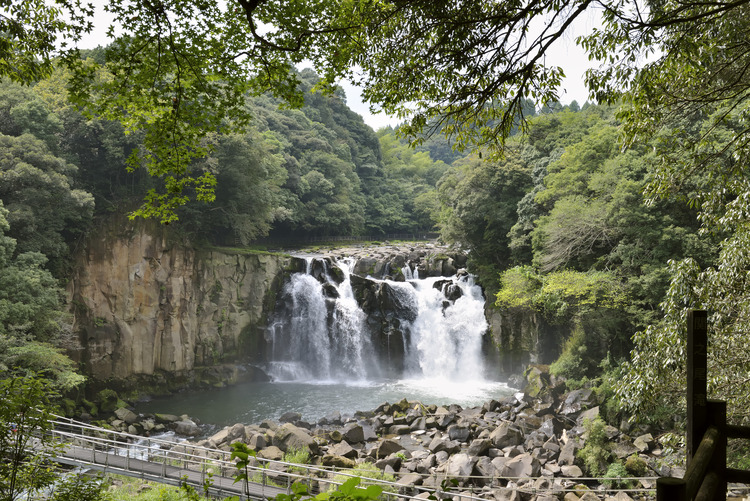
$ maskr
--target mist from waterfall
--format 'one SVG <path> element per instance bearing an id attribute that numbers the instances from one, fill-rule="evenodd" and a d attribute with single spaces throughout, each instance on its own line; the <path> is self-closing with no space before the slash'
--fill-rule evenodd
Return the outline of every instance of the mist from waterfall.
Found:
<path id="1" fill-rule="evenodd" d="M 470 275 L 421 279 L 407 267 L 406 282 L 370 279 L 387 287 L 392 302 L 397 306 L 390 314 L 399 330 L 399 336 L 385 335 L 386 342 L 400 342 L 404 353 L 403 370 L 399 373 L 392 373 L 382 368 L 391 366 L 382 351 L 372 344 L 373 334 L 367 316 L 356 300 L 351 283 L 352 260 L 341 260 L 334 264 L 344 273 L 332 274 L 326 267 L 325 278 L 314 278 L 309 258 L 307 272 L 293 274 L 283 290 L 284 305 L 269 328 L 267 338 L 272 347 L 271 360 L 267 369 L 274 381 L 343 382 L 350 384 L 364 384 L 378 380 L 430 381 L 436 385 L 483 381 L 484 367 L 482 352 L 482 337 L 487 329 L 482 292 Z M 344 277 L 339 284 L 332 278 L 336 275 Z"/>

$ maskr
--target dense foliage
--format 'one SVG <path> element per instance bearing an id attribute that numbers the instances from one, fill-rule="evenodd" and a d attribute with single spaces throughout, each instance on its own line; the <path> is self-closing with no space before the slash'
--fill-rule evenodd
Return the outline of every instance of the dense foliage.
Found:
<path id="1" fill-rule="evenodd" d="M 750 309 L 747 298 L 750 131 L 747 126 L 749 101 L 748 2 L 598 1 L 584 0 L 501 2 L 311 0 L 276 1 L 111 0 L 106 4 L 117 25 L 108 48 L 82 56 L 70 47 L 91 27 L 92 9 L 79 1 L 35 2 L 0 2 L 0 76 L 4 76 L 0 121 L 3 151 L 4 201 L 5 271 L 31 277 L 36 270 L 63 275 L 67 247 L 89 225 L 93 195 L 97 211 L 131 211 L 170 222 L 182 215 L 185 230 L 211 241 L 249 241 L 265 234 L 378 233 L 429 228 L 437 222 L 444 238 L 466 245 L 488 291 L 499 288 L 498 305 L 528 304 L 553 322 L 568 322 L 572 333 L 567 367 L 587 375 L 606 351 L 625 358 L 631 332 L 636 348 L 617 393 L 628 410 L 644 415 L 653 408 L 679 409 L 679 382 L 684 366 L 684 318 L 687 307 L 700 306 L 711 310 L 711 395 L 729 398 L 732 415 L 746 419 L 750 366 L 745 332 Z M 618 114 L 604 106 L 560 109 L 556 102 L 563 71 L 545 58 L 552 43 L 566 35 L 575 19 L 600 6 L 604 24 L 578 41 L 600 64 L 586 78 L 599 103 L 622 103 Z M 424 149 L 410 154 L 388 130 L 377 136 L 347 110 L 334 82 L 343 75 L 359 82 L 368 101 L 407 120 L 399 130 Z M 450 143 L 505 152 L 488 163 L 446 152 Z M 42 343 L 47 333 L 6 313 L 6 324 Z M 451 132 L 451 141 L 433 145 L 421 135 L 424 129 Z M 591 345 L 600 347 L 582 369 L 571 354 Z M 310 61 L 322 78 L 294 69 L 299 62 Z M 188 200 L 211 201 L 219 195 L 218 205 L 182 208 Z M 530 98 L 544 114 L 527 122 Z M 132 169 L 144 168 L 151 176 L 122 174 L 125 163 Z M 523 141 L 510 138 L 519 127 L 529 133 Z M 31 83 L 50 77 L 29 90 L 10 82 Z M 7 304 L 34 304 L 33 295 Z"/>

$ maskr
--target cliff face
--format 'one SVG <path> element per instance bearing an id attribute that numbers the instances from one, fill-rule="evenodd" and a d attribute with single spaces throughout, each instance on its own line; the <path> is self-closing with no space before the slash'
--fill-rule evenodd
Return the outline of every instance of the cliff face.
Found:
<path id="1" fill-rule="evenodd" d="M 560 354 L 563 341 L 569 334 L 567 326 L 551 325 L 539 314 L 529 309 L 516 309 L 501 311 L 487 306 L 485 313 L 493 339 L 500 353 L 499 366 L 501 371 L 507 374 L 519 374 L 530 364 L 551 364 Z"/>
<path id="2" fill-rule="evenodd" d="M 226 362 L 262 360 L 265 350 L 263 331 L 274 304 L 276 293 L 282 286 L 284 271 L 289 268 L 292 258 L 280 255 L 251 254 L 233 255 L 220 252 L 201 252 L 169 242 L 163 230 L 151 231 L 136 229 L 127 234 L 113 235 L 103 231 L 91 237 L 84 252 L 79 253 L 74 275 L 68 287 L 68 295 L 74 314 L 74 332 L 78 334 L 79 345 L 74 348 L 74 355 L 94 380 L 137 380 L 168 384 L 166 390 L 192 383 L 203 368 L 216 367 Z"/>

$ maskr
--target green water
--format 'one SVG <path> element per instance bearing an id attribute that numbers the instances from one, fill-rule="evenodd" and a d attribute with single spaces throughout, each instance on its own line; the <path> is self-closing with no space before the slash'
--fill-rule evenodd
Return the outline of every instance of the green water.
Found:
<path id="1" fill-rule="evenodd" d="M 136 407 L 138 413 L 164 413 L 180 415 L 185 414 L 198 419 L 205 426 L 207 431 L 236 423 L 253 424 L 268 419 L 277 420 L 285 412 L 300 412 L 304 420 L 313 423 L 337 410 L 343 415 L 351 415 L 357 411 L 373 410 L 384 402 L 396 402 L 402 399 L 417 400 L 425 404 L 445 405 L 454 403 L 466 407 L 478 406 L 489 400 L 502 398 L 516 391 L 501 382 L 471 381 L 458 382 L 432 379 L 434 380 L 390 380 L 348 385 L 340 383 L 245 383 L 225 388 L 178 394 L 169 398 L 157 399 L 139 403 Z"/>

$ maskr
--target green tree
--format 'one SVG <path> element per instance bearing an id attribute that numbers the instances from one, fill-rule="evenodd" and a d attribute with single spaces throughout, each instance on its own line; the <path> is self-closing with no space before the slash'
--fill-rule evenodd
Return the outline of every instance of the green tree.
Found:
<path id="1" fill-rule="evenodd" d="M 470 258 L 475 269 L 488 268 L 495 273 L 483 269 L 482 277 L 489 277 L 485 285 L 492 294 L 496 288 L 494 277 L 497 271 L 510 266 L 509 231 L 517 220 L 518 203 L 531 186 L 531 176 L 528 168 L 515 150 L 509 150 L 504 162 L 484 162 L 475 156 L 456 163 L 437 185 L 442 208 L 440 219 L 441 234 L 448 240 L 459 243 L 471 249 Z"/>
<path id="2" fill-rule="evenodd" d="M 4 203 L 10 228 L 7 232 L 9 236 L 16 239 L 18 252 L 40 252 L 54 260 L 53 267 L 59 272 L 68 253 L 68 242 L 82 234 L 90 222 L 93 210 L 93 198 L 88 192 L 75 188 L 76 167 L 51 153 L 45 143 L 28 134 L 15 137 L 0 135 L 0 198 Z"/>
<path id="3" fill-rule="evenodd" d="M 27 252 L 15 255 L 16 241 L 6 234 L 9 228 L 7 217 L 8 212 L 0 203 L 0 378 L 30 372 L 43 374 L 60 388 L 65 390 L 73 388 L 83 382 L 83 377 L 75 372 L 72 361 L 53 346 L 61 341 L 67 331 L 61 303 L 62 293 L 55 279 L 44 267 L 47 258 L 37 252 Z"/>
<path id="4" fill-rule="evenodd" d="M 53 425 L 50 421 L 54 410 L 51 400 L 55 397 L 55 389 L 48 381 L 32 376 L 0 379 L 0 394 L 3 404 L 0 408 L 0 483 L 0 498 L 10 501 L 18 500 L 27 491 L 34 492 L 53 483 L 57 476 L 53 467 L 49 462 L 49 456 L 59 450 L 60 446 L 52 439 L 51 432 Z"/>

